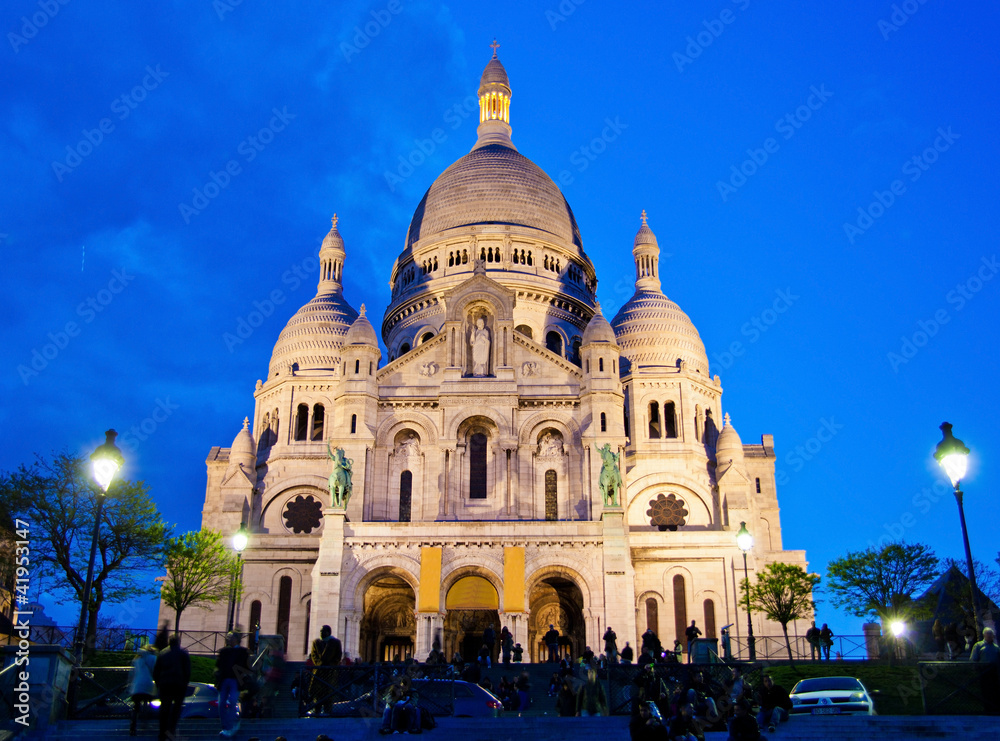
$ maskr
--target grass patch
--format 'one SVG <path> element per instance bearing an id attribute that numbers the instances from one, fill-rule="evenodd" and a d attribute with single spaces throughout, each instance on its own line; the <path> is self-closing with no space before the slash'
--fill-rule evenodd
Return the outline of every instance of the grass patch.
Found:
<path id="1" fill-rule="evenodd" d="M 97 651 L 84 662 L 84 666 L 101 667 L 130 667 L 136 652 Z M 190 655 L 192 672 L 190 681 L 214 684 L 215 657 L 196 655 Z"/>
<path id="2" fill-rule="evenodd" d="M 793 665 L 777 665 L 768 667 L 765 672 L 790 692 L 796 682 L 802 679 L 835 676 L 847 676 L 859 679 L 869 691 L 880 691 L 875 697 L 876 711 L 881 715 L 923 715 L 923 709 L 917 665 L 891 666 L 864 662 L 834 663 L 800 663 Z"/>

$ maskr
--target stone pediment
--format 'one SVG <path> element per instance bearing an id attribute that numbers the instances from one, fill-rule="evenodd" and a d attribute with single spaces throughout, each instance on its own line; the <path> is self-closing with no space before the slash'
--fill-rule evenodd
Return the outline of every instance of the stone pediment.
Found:
<path id="1" fill-rule="evenodd" d="M 443 369 L 447 366 L 446 357 L 447 339 L 445 333 L 441 333 L 411 350 L 385 366 L 377 372 L 378 383 L 385 383 L 394 374 L 401 374 L 408 379 L 408 385 L 427 383 L 437 385 L 441 382 Z"/>
<path id="2" fill-rule="evenodd" d="M 519 383 L 531 383 L 533 378 L 548 379 L 555 377 L 569 378 L 578 383 L 583 381 L 583 373 L 581 368 L 559 355 L 519 333 L 515 331 L 513 335 L 515 350 L 515 373 Z"/>
<path id="3" fill-rule="evenodd" d="M 512 314 L 516 301 L 516 293 L 487 276 L 484 269 L 481 272 L 478 265 L 476 272 L 466 281 L 443 295 L 446 311 L 446 321 L 464 322 L 466 314 L 466 306 L 477 301 L 487 301 L 495 307 L 498 321 L 512 321 Z"/>
<path id="4" fill-rule="evenodd" d="M 716 476 L 717 485 L 721 486 L 732 487 L 744 485 L 749 485 L 750 481 L 745 472 L 730 459 L 730 460 L 718 464 Z"/>
<path id="5" fill-rule="evenodd" d="M 228 488 L 235 487 L 249 487 L 252 489 L 256 483 L 256 475 L 252 481 L 246 470 L 241 466 L 230 467 L 224 476 L 221 485 Z"/>

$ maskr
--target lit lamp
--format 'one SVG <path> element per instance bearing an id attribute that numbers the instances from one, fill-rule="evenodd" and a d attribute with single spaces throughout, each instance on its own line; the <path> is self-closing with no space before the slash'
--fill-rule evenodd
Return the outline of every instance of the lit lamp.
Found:
<path id="1" fill-rule="evenodd" d="M 977 641 L 981 631 L 981 615 L 979 605 L 979 592 L 976 581 L 963 506 L 963 493 L 960 488 L 961 481 L 966 475 L 969 450 L 962 441 L 953 436 L 951 423 L 945 422 L 939 426 L 943 433 L 943 440 L 937 445 L 934 455 L 939 464 L 948 476 L 954 488 L 959 511 L 963 540 L 972 595 L 973 607 L 977 636 Z"/>
<path id="2" fill-rule="evenodd" d="M 889 626 L 894 640 L 893 651 L 898 654 L 900 653 L 899 644 L 899 640 L 905 632 L 907 627 L 905 622 L 901 620 L 893 620 Z M 905 658 L 902 654 L 899 658 Z"/>
<path id="3" fill-rule="evenodd" d="M 90 457 L 93 467 L 93 476 L 100 489 L 97 493 L 97 504 L 88 569 L 83 595 L 75 649 L 75 664 L 78 668 L 82 663 L 86 626 L 93 583 L 93 576 L 101 518 L 105 497 L 115 475 L 125 463 L 121 453 L 115 442 L 118 433 L 112 429 L 106 431 L 106 441 L 96 449 Z"/>
<path id="4" fill-rule="evenodd" d="M 237 588 L 242 580 L 242 553 L 248 545 L 248 533 L 244 523 L 241 523 L 240 527 L 233 536 L 232 541 L 233 547 L 236 552 L 238 560 L 238 576 L 234 578 L 230 592 L 230 600 L 228 626 L 228 631 L 232 631 L 234 626 L 237 596 Z"/>
<path id="5" fill-rule="evenodd" d="M 741 521 L 741 527 L 736 536 L 737 545 L 743 554 L 745 578 L 747 590 L 747 612 L 748 634 L 747 642 L 748 644 L 749 660 L 752 662 L 756 660 L 755 639 L 753 633 L 751 615 L 750 586 L 748 575 L 747 562 L 747 555 L 753 546 L 753 537 L 746 528 L 746 523 Z"/>

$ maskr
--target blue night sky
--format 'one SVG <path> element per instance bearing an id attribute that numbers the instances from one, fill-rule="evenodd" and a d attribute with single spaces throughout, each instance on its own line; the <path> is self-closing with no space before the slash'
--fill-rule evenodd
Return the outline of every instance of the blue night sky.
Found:
<path id="1" fill-rule="evenodd" d="M 988 563 L 997 556 L 997 436 L 1000 292 L 997 235 L 998 13 L 994 4 L 869 0 L 832 4 L 716 0 L 680 3 L 544 2 L 293 2 L 181 0 L 151 4 L 73 0 L 7 0 L 0 15 L 0 247 L 5 269 L 0 470 L 64 449 L 89 454 L 114 426 L 128 442 L 126 477 L 148 481 L 164 516 L 181 531 L 199 527 L 209 448 L 229 445 L 253 407 L 253 388 L 287 319 L 315 294 L 317 252 L 335 211 L 346 245 L 345 296 L 355 308 L 365 302 L 376 325 L 389 301 L 388 278 L 414 208 L 433 179 L 476 141 L 475 93 L 495 35 L 512 87 L 513 142 L 558 183 L 572 206 L 600 280 L 599 297 L 609 319 L 633 291 L 632 243 L 643 208 L 660 243 L 663 288 L 694 320 L 725 390 L 722 406 L 747 444 L 774 434 L 785 548 L 806 550 L 812 568 L 824 575 L 828 560 L 892 534 L 931 545 L 940 557 L 963 555 L 956 505 L 931 456 L 944 419 L 973 450 L 965 494 L 973 552 Z M 825 601 L 818 616 L 841 634 L 859 634 L 861 620 L 836 614 Z M 257 309 L 269 314 L 258 327 L 239 329 Z M 137 620 L 153 625 L 155 602 Z"/>

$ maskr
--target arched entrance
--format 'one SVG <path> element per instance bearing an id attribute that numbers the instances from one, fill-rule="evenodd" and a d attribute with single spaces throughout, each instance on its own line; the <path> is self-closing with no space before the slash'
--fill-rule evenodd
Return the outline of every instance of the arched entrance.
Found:
<path id="1" fill-rule="evenodd" d="M 583 614 L 584 599 L 580 588 L 567 577 L 553 576 L 542 579 L 534 585 L 529 596 L 530 621 L 528 629 L 529 653 L 532 662 L 545 662 L 549 655 L 542 639 L 550 624 L 560 632 L 559 657 L 571 659 L 581 656 L 586 644 L 586 632 Z M 598 653 L 597 647 L 590 647 Z"/>
<path id="2" fill-rule="evenodd" d="M 443 649 L 449 660 L 457 649 L 466 661 L 475 661 L 483 644 L 482 637 L 487 627 L 492 626 L 497 636 L 494 646 L 494 657 L 496 653 L 500 629 L 499 612 L 499 597 L 496 589 L 490 581 L 481 576 L 469 575 L 459 579 L 450 587 L 445 600 L 446 614 L 444 624 Z"/>
<path id="3" fill-rule="evenodd" d="M 413 590 L 407 582 L 398 576 L 388 574 L 378 578 L 369 585 L 364 595 L 364 615 L 360 628 L 360 656 L 368 662 L 403 661 L 414 653 L 416 626 L 414 611 L 416 602 Z"/>

